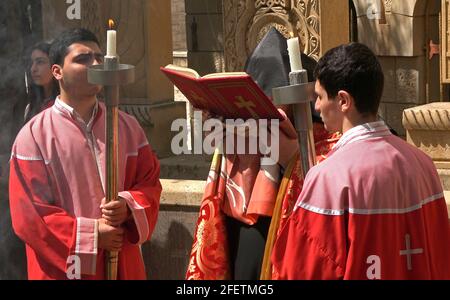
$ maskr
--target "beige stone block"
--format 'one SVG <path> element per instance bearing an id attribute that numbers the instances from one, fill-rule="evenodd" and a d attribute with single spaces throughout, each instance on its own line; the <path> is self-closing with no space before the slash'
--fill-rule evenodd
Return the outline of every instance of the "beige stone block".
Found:
<path id="1" fill-rule="evenodd" d="M 188 67 L 193 68 L 202 76 L 213 73 L 223 72 L 225 63 L 224 58 L 223 52 L 188 52 Z"/>
<path id="2" fill-rule="evenodd" d="M 426 12 L 426 7 L 428 3 L 428 13 L 431 15 L 438 14 L 440 10 L 440 1 L 434 1 L 412 0 L 382 0 L 384 3 L 386 13 L 400 14 L 407 16 L 424 16 Z M 380 0 L 357 0 L 353 0 L 356 10 L 358 17 L 367 15 L 370 8 L 373 7 L 380 7 Z"/>
<path id="3" fill-rule="evenodd" d="M 387 24 L 381 24 L 376 20 L 369 19 L 365 16 L 358 17 L 358 33 L 359 41 L 367 45 L 379 56 L 420 56 L 424 54 L 423 46 L 425 41 L 424 34 L 424 17 L 413 17 L 396 14 L 386 14 Z"/>
<path id="4" fill-rule="evenodd" d="M 449 217 L 450 219 L 450 167 L 447 169 L 438 169 L 438 173 L 443 183 L 444 193 L 444 195 L 447 205 Z"/>
<path id="5" fill-rule="evenodd" d="M 450 220 L 450 191 L 444 191 L 444 196 L 446 200 L 448 212 L 449 218 Z"/>
<path id="6" fill-rule="evenodd" d="M 386 114 L 387 116 L 385 120 L 401 137 L 405 136 L 406 134 L 405 128 L 403 127 L 402 120 L 403 112 L 404 110 L 412 107 L 413 105 L 402 104 L 388 103 L 386 105 Z"/>
<path id="7" fill-rule="evenodd" d="M 222 13 L 222 0 L 185 0 L 185 5 L 186 13 L 190 14 L 209 13 L 207 14 L 216 13 Z M 224 1 L 228 1 L 230 0 L 226 0 Z"/>
<path id="8" fill-rule="evenodd" d="M 425 79 L 425 57 L 401 58 L 396 58 L 396 83 L 395 85 L 396 97 L 396 103 L 409 103 L 420 104 L 425 103 L 426 98 Z"/>
<path id="9" fill-rule="evenodd" d="M 374 3 L 375 0 L 370 1 L 370 2 L 366 0 L 353 0 L 353 2 L 355 6 L 356 13 L 358 17 L 367 15 L 367 12 L 371 3 Z"/>
<path id="10" fill-rule="evenodd" d="M 183 67 L 187 67 L 187 52 L 185 51 L 174 51 L 173 54 L 173 64 L 179 66 Z"/>
<path id="11" fill-rule="evenodd" d="M 329 50 L 339 45 L 348 43 L 350 38 L 349 25 L 349 3 L 345 0 L 320 0 L 320 30 L 321 52 L 321 56 Z"/>
<path id="12" fill-rule="evenodd" d="M 223 51 L 223 24 L 222 15 L 216 14 L 211 14 L 207 15 L 188 15 L 186 18 L 186 23 L 187 43 L 188 51 Z"/>
<path id="13" fill-rule="evenodd" d="M 412 16 L 420 16 L 424 15 L 425 11 L 425 2 L 427 1 L 407 0 L 392 0 L 392 13 L 403 14 L 401 15 Z"/>
<path id="14" fill-rule="evenodd" d="M 381 1 L 387 1 L 385 0 L 353 0 L 354 6 L 355 4 L 356 13 L 358 17 L 373 14 L 377 12 L 381 9 Z"/>
<path id="15" fill-rule="evenodd" d="M 160 179 L 163 189 L 161 196 L 160 203 L 165 205 L 196 206 L 200 206 L 201 201 L 206 185 L 206 181 L 196 180 L 188 180 Z"/>
<path id="16" fill-rule="evenodd" d="M 440 164 L 450 162 L 450 103 L 433 103 L 405 110 L 403 117 L 403 122 L 404 126 L 408 132 L 407 137 L 408 142 L 419 148 L 425 152 L 436 162 Z"/>
<path id="17" fill-rule="evenodd" d="M 392 103 L 396 102 L 396 60 L 394 57 L 378 57 L 379 60 L 382 67 L 385 78 L 384 90 L 382 97 L 382 102 L 388 102 Z"/>
<path id="18" fill-rule="evenodd" d="M 450 161 L 450 132 L 444 131 L 413 130 L 409 130 L 407 136 L 407 140 L 426 153 L 435 161 Z"/>
<path id="19" fill-rule="evenodd" d="M 450 191 L 450 169 L 437 169 L 439 175 L 442 181 L 444 190 L 449 191 Z"/>
<path id="20" fill-rule="evenodd" d="M 434 1 L 412 0 L 392 0 L 392 13 L 402 14 L 409 16 L 424 16 L 426 12 L 427 6 L 428 4 L 428 14 L 432 15 L 434 14 L 438 14 L 440 10 L 440 1 Z"/>
<path id="21" fill-rule="evenodd" d="M 450 161 L 437 161 L 436 163 L 435 161 L 436 168 L 441 169 L 446 169 L 450 170 Z"/>

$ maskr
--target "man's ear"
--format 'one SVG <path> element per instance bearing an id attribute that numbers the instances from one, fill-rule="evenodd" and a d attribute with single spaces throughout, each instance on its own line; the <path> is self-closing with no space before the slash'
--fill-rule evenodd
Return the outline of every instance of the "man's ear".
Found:
<path id="1" fill-rule="evenodd" d="M 338 98 L 340 106 L 342 112 L 348 112 L 354 105 L 354 98 L 347 92 L 342 90 L 338 92 Z"/>
<path id="2" fill-rule="evenodd" d="M 51 70 L 54 77 L 57 81 L 60 81 L 63 77 L 62 71 L 62 67 L 60 65 L 54 64 L 53 66 L 52 64 Z"/>

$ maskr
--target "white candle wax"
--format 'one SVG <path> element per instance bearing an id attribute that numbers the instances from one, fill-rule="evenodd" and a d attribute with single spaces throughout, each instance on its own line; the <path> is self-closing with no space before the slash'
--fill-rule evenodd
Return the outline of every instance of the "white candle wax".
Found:
<path id="1" fill-rule="evenodd" d="M 288 46 L 289 56 L 290 60 L 291 72 L 294 71 L 302 70 L 303 68 L 301 58 L 299 40 L 297 36 L 296 38 L 294 38 L 288 39 Z"/>
<path id="2" fill-rule="evenodd" d="M 107 52 L 106 56 L 111 57 L 116 57 L 117 55 L 116 45 L 117 37 L 117 32 L 114 30 L 108 30 L 107 33 Z"/>

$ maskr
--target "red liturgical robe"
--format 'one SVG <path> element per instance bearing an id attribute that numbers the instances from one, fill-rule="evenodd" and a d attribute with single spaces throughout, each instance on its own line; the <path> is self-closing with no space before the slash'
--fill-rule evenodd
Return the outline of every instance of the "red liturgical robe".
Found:
<path id="1" fill-rule="evenodd" d="M 326 160 L 310 170 L 305 179 L 303 189 L 297 202 L 294 211 L 283 228 L 276 242 L 272 257 L 274 272 L 278 279 L 450 279 L 450 240 L 448 216 L 441 183 L 432 160 L 419 150 L 409 145 L 398 137 L 393 136 L 383 122 L 376 122 L 356 127 L 345 133 Z"/>
<path id="2" fill-rule="evenodd" d="M 76 260 L 72 260 L 73 256 L 79 259 L 81 279 L 104 279 L 104 251 L 98 248 L 98 220 L 101 216 L 100 204 L 105 195 L 105 108 L 103 104 L 96 106 L 91 121 L 86 125 L 72 108 L 57 99 L 54 105 L 30 121 L 19 133 L 12 150 L 10 185 L 10 203 L 13 227 L 16 233 L 26 244 L 29 279 L 67 279 L 67 271 Z M 139 245 L 150 239 L 157 220 L 161 187 L 159 180 L 159 164 L 148 143 L 143 131 L 136 120 L 127 114 L 119 112 L 119 195 L 126 200 L 133 217 L 124 224 L 125 234 L 124 244 L 119 256 L 118 279 L 146 279 L 146 274 Z"/>

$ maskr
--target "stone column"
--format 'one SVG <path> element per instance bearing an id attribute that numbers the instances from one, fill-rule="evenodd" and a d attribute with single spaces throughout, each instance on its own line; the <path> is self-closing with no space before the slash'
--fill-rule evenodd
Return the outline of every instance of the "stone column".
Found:
<path id="1" fill-rule="evenodd" d="M 446 102 L 440 102 L 438 103 L 433 103 L 405 110 L 403 114 L 403 124 L 407 132 L 407 141 L 411 144 L 417 147 L 429 155 L 433 160 L 435 164 L 442 181 L 448 208 L 450 214 L 450 103 Z"/>

